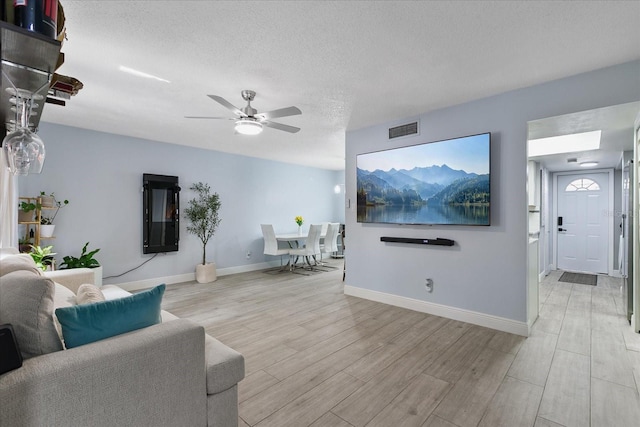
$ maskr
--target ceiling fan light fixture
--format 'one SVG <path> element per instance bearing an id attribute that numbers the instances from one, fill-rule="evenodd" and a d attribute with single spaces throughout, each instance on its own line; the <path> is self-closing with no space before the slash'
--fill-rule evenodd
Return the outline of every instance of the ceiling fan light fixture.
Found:
<path id="1" fill-rule="evenodd" d="M 243 119 L 236 121 L 235 127 L 235 131 L 241 134 L 246 135 L 256 135 L 261 133 L 263 129 L 263 125 L 259 122 L 252 120 Z"/>

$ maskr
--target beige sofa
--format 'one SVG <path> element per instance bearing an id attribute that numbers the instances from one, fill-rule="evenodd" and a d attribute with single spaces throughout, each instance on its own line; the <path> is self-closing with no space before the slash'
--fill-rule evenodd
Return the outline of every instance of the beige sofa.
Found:
<path id="1" fill-rule="evenodd" d="M 244 377 L 244 360 L 242 355 L 206 334 L 203 327 L 185 319 L 181 319 L 162 311 L 162 323 L 74 348 L 35 355 L 24 360 L 22 367 L 0 375 L 0 426 L 218 426 L 223 427 L 236 426 L 238 421 L 237 383 Z M 0 310 L 8 289 L 16 290 L 18 281 L 25 287 L 33 282 L 54 290 L 45 327 L 51 327 L 48 321 L 53 321 L 52 310 L 60 306 L 73 304 L 78 286 L 93 281 L 93 271 L 85 269 L 65 270 L 43 274 L 24 266 L 17 272 L 8 270 L 17 257 L 23 257 L 19 264 L 24 262 L 24 255 L 8 255 L 5 248 L 0 254 Z M 114 286 L 103 286 L 106 299 L 127 296 L 127 292 Z M 0 324 L 5 323 L 10 310 L 6 308 L 0 312 Z"/>

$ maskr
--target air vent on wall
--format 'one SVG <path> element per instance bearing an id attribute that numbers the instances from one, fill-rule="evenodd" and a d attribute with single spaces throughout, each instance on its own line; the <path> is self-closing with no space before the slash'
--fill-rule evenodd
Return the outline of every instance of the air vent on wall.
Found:
<path id="1" fill-rule="evenodd" d="M 410 135 L 418 133 L 418 122 L 415 122 L 403 125 L 394 127 L 389 129 L 389 139 Z"/>
<path id="2" fill-rule="evenodd" d="M 575 163 L 577 162 L 577 158 L 568 158 L 567 161 L 569 163 Z"/>

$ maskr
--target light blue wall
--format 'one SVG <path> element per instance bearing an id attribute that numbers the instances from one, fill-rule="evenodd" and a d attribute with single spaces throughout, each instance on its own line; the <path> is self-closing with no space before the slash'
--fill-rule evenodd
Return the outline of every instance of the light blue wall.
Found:
<path id="1" fill-rule="evenodd" d="M 526 173 L 527 161 L 526 151 L 527 121 L 640 100 L 640 60 L 563 79 L 436 111 L 419 116 L 421 135 L 388 141 L 388 128 L 400 122 L 388 123 L 346 133 L 346 178 L 347 198 L 351 200 L 351 207 L 346 212 L 347 257 L 348 261 L 346 285 L 444 305 L 522 322 L 526 322 L 527 222 Z M 397 226 L 356 223 L 356 154 L 480 133 L 492 132 L 491 197 L 491 227 L 439 226 Z M 380 236 L 433 238 L 440 237 L 456 240 L 456 245 L 452 247 L 381 243 Z M 427 277 L 434 280 L 434 293 L 426 293 L 424 284 Z"/>
<path id="2" fill-rule="evenodd" d="M 344 171 L 325 170 L 187 147 L 45 123 L 41 123 L 39 134 L 46 144 L 47 156 L 42 174 L 21 177 L 19 181 L 20 195 L 37 195 L 40 191 L 53 192 L 60 198 L 70 199 L 70 204 L 59 211 L 56 221 L 56 239 L 51 241 L 59 261 L 65 255 L 78 255 L 84 243 L 90 240 L 90 248 L 102 248 L 96 257 L 104 267 L 104 276 L 116 275 L 139 265 L 152 256 L 142 254 L 142 173 L 149 173 L 178 176 L 182 191 L 179 199 L 183 210 L 193 195 L 189 188 L 194 182 L 203 181 L 221 196 L 221 225 L 207 248 L 207 261 L 214 261 L 219 269 L 239 267 L 249 269 L 251 265 L 275 260 L 264 256 L 260 223 L 273 223 L 277 232 L 292 232 L 297 228 L 293 217 L 303 215 L 306 224 L 327 221 L 344 222 L 343 199 L 334 193 L 335 184 L 344 183 Z M 122 283 L 192 273 L 201 256 L 200 241 L 186 231 L 186 221 L 182 221 L 180 229 L 181 236 L 178 252 L 159 256 L 139 269 L 117 279 L 107 280 L 104 283 Z M 253 254 L 247 259 L 247 250 Z"/>

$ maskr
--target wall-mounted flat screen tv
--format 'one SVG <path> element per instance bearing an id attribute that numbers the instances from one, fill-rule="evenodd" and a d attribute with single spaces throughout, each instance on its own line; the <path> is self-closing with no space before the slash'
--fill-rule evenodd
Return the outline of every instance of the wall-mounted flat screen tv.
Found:
<path id="1" fill-rule="evenodd" d="M 474 135 L 357 155 L 357 221 L 363 223 L 442 225 L 490 225 L 490 157 L 491 133 Z"/>

